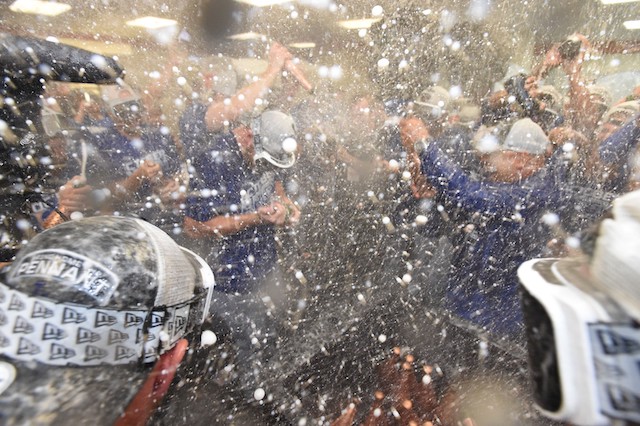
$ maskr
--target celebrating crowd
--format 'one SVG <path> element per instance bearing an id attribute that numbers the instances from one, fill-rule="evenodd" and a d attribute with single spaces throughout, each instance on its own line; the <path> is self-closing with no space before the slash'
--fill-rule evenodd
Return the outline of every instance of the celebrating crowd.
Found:
<path id="1" fill-rule="evenodd" d="M 176 127 L 167 125 L 148 88 L 128 86 L 120 77 L 88 88 L 47 81 L 33 121 L 15 121 L 17 107 L 4 100 L 0 139 L 7 159 L 13 155 L 15 140 L 35 136 L 38 149 L 24 156 L 38 156 L 41 164 L 3 185 L 2 228 L 3 278 L 0 290 L 0 390 L 1 423 L 64 423 L 82 415 L 98 423 L 144 424 L 157 408 L 172 381 L 194 398 L 210 386 L 235 385 L 241 400 L 262 400 L 261 387 L 273 366 L 273 356 L 297 331 L 356 282 L 410 289 L 425 305 L 448 314 L 452 321 L 493 340 L 523 346 L 523 322 L 518 291 L 517 267 L 528 259 L 586 252 L 582 237 L 597 224 L 615 198 L 640 187 L 639 102 L 636 91 L 619 100 L 584 78 L 581 67 L 590 48 L 588 39 L 579 34 L 551 47 L 531 73 L 497 78 L 497 88 L 479 101 L 434 84 L 410 99 L 383 99 L 367 86 L 338 93 L 308 92 L 290 75 L 281 83 L 283 71 L 292 69 L 294 57 L 282 44 L 271 43 L 266 71 L 240 89 L 233 67 L 203 68 L 184 82 L 186 98 Z M 566 93 L 544 81 L 553 69 L 560 69 L 570 82 Z M 31 384 L 3 376 L 2 367 L 43 382 Z M 92 375 L 116 376 L 108 387 L 90 384 Z M 109 403 L 87 400 L 89 394 L 109 399 L 124 386 L 128 391 Z M 180 376 L 179 364 L 197 365 L 202 373 Z M 228 343 L 234 355 L 227 359 L 218 348 Z M 74 379 L 73 367 L 93 372 Z M 125 360 L 131 370 L 108 368 Z"/>

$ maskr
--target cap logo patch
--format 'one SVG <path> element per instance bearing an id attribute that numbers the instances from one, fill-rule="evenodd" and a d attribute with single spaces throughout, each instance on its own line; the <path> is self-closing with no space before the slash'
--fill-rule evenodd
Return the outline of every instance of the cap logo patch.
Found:
<path id="1" fill-rule="evenodd" d="M 67 348 L 61 345 L 56 343 L 52 343 L 50 351 L 50 360 L 65 359 L 73 358 L 76 354 L 73 349 Z"/>
<path id="2" fill-rule="evenodd" d="M 108 343 L 111 344 L 120 343 L 125 341 L 128 340 L 129 336 L 128 334 L 120 332 L 120 331 L 111 329 L 109 333 L 109 338 Z"/>
<path id="3" fill-rule="evenodd" d="M 124 359 L 131 358 L 136 356 L 136 351 L 127 347 L 123 346 L 117 346 L 116 348 L 115 357 L 116 361 L 118 361 Z"/>
<path id="4" fill-rule="evenodd" d="M 23 317 L 19 316 L 17 316 L 13 331 L 15 333 L 29 334 L 33 332 L 34 330 L 33 326 L 25 319 Z"/>
<path id="5" fill-rule="evenodd" d="M 33 311 L 31 317 L 32 318 L 48 318 L 53 317 L 54 314 L 53 311 L 47 308 L 39 302 L 35 302 L 34 304 Z"/>
<path id="6" fill-rule="evenodd" d="M 25 305 L 23 301 L 16 295 L 14 294 L 11 299 L 10 304 L 8 310 L 11 310 L 20 311 L 25 309 Z"/>
<path id="7" fill-rule="evenodd" d="M 88 345 L 85 350 L 85 361 L 91 361 L 99 359 L 102 359 L 108 356 L 108 351 L 105 350 L 95 346 L 89 345 Z"/>
<path id="8" fill-rule="evenodd" d="M 104 266 L 86 257 L 67 250 L 39 250 L 31 253 L 20 259 L 16 265 L 12 267 L 9 279 L 12 282 L 29 277 L 52 280 L 67 285 L 87 294 L 92 297 L 101 304 L 106 304 L 114 292 L 118 284 L 118 278 L 114 273 Z"/>
<path id="9" fill-rule="evenodd" d="M 125 314 L 125 328 L 127 328 L 133 326 L 138 326 L 143 324 L 143 318 L 130 313 Z"/>
<path id="10" fill-rule="evenodd" d="M 97 328 L 105 326 L 110 326 L 116 324 L 117 321 L 115 317 L 107 314 L 107 313 L 100 311 L 99 310 L 96 314 L 95 323 L 95 327 Z"/>
<path id="11" fill-rule="evenodd" d="M 43 340 L 61 340 L 67 337 L 67 333 L 63 330 L 50 323 L 46 323 L 44 328 L 43 335 Z"/>
<path id="12" fill-rule="evenodd" d="M 21 337 L 19 341 L 19 344 L 17 354 L 20 355 L 34 355 L 40 353 L 40 349 L 39 347 L 23 337 Z"/>
<path id="13" fill-rule="evenodd" d="M 95 333 L 88 329 L 80 327 L 78 330 L 77 335 L 76 342 L 77 344 L 92 343 L 96 342 L 101 339 L 99 333 Z"/>
<path id="14" fill-rule="evenodd" d="M 63 315 L 62 323 L 64 324 L 69 323 L 82 323 L 86 321 L 86 317 L 73 309 L 69 308 L 64 308 Z"/>

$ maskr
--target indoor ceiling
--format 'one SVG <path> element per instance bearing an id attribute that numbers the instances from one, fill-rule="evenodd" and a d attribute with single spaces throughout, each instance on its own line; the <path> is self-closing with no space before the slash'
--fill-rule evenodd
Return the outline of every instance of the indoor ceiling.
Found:
<path id="1" fill-rule="evenodd" d="M 508 42 L 544 43 L 561 40 L 574 30 L 586 33 L 592 38 L 607 41 L 635 40 L 638 32 L 625 29 L 622 22 L 633 19 L 640 19 L 640 2 L 612 5 L 601 4 L 602 0 L 481 0 L 421 1 L 365 0 L 337 2 L 333 0 L 297 0 L 264 7 L 257 7 L 230 0 L 185 1 L 181 0 L 154 1 L 150 0 L 63 0 L 71 9 L 56 16 L 48 16 L 13 12 L 10 8 L 14 1 L 1 0 L 0 15 L 4 31 L 69 40 L 80 40 L 105 53 L 126 55 L 135 46 L 157 43 L 165 43 L 178 37 L 205 39 L 208 45 L 223 49 L 238 47 L 242 51 L 243 41 L 228 41 L 227 36 L 254 31 L 287 44 L 306 43 L 300 52 L 325 52 L 353 48 L 352 40 L 357 40 L 362 32 L 342 28 L 336 23 L 343 20 L 387 17 L 391 14 L 431 9 L 435 12 L 446 9 L 459 19 L 473 19 L 513 39 Z M 148 16 L 177 20 L 177 25 L 154 30 L 126 25 L 127 21 Z"/>

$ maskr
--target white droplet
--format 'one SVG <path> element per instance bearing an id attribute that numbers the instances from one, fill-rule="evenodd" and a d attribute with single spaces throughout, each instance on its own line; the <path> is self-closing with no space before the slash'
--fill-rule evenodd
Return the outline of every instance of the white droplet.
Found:
<path id="1" fill-rule="evenodd" d="M 202 347 L 206 347 L 215 344 L 217 341 L 217 337 L 215 333 L 213 331 L 209 330 L 204 330 L 201 335 L 201 345 Z"/>
<path id="2" fill-rule="evenodd" d="M 71 213 L 69 217 L 73 220 L 78 220 L 83 218 L 84 216 L 82 212 L 79 211 L 75 211 Z"/>
<path id="3" fill-rule="evenodd" d="M 382 410 L 379 408 L 375 408 L 373 413 L 374 417 L 378 417 L 382 414 Z"/>
<path id="4" fill-rule="evenodd" d="M 259 401 L 263 399 L 265 397 L 265 393 L 264 389 L 260 388 L 257 388 L 254 392 L 254 398 Z"/>
<path id="5" fill-rule="evenodd" d="M 388 59 L 386 58 L 382 58 L 378 60 L 377 64 L 378 68 L 384 69 L 382 68 L 388 68 L 390 63 Z"/>
<path id="6" fill-rule="evenodd" d="M 282 143 L 282 146 L 283 150 L 287 153 L 292 153 L 296 151 L 297 147 L 297 143 L 295 139 L 290 137 L 285 139 Z"/>
<path id="7" fill-rule="evenodd" d="M 16 227 L 21 230 L 24 231 L 25 231 L 31 227 L 31 225 L 29 221 L 24 219 L 21 219 L 16 222 Z"/>
<path id="8" fill-rule="evenodd" d="M 364 38 L 367 34 L 367 29 L 365 28 L 363 28 L 358 30 L 358 35 L 360 38 Z"/>
<path id="9" fill-rule="evenodd" d="M 431 376 L 429 374 L 425 374 L 422 378 L 422 383 L 426 385 L 430 384 L 432 379 L 431 380 Z"/>
<path id="10" fill-rule="evenodd" d="M 559 217 L 557 214 L 553 213 L 547 213 L 543 215 L 542 220 L 545 224 L 549 226 L 553 226 L 557 225 L 560 221 Z"/>
<path id="11" fill-rule="evenodd" d="M 568 153 L 573 151 L 575 147 L 573 143 L 569 142 L 568 142 L 564 144 L 563 144 L 562 148 L 565 153 Z"/>
<path id="12" fill-rule="evenodd" d="M 456 99 L 462 96 L 462 90 L 460 86 L 452 86 L 449 91 L 451 98 Z"/>
<path id="13" fill-rule="evenodd" d="M 378 341 L 381 343 L 382 343 L 386 342 L 387 338 L 388 337 L 384 334 L 380 334 L 378 337 Z"/>
<path id="14" fill-rule="evenodd" d="M 327 78 L 329 75 L 329 67 L 325 66 L 320 66 L 318 69 L 318 76 L 322 78 Z"/>
<path id="15" fill-rule="evenodd" d="M 184 86 L 187 82 L 186 78 L 182 76 L 181 76 L 177 78 L 177 84 L 181 86 Z"/>
<path id="16" fill-rule="evenodd" d="M 409 274 L 404 274 L 402 278 L 402 281 L 408 284 L 409 283 L 412 281 L 412 276 Z"/>
<path id="17" fill-rule="evenodd" d="M 247 260 L 249 264 L 254 264 L 255 262 L 255 257 L 252 255 L 248 255 Z"/>
<path id="18" fill-rule="evenodd" d="M 411 179 L 411 174 L 410 172 L 405 170 L 402 174 L 402 180 L 405 181 L 410 181 Z"/>
<path id="19" fill-rule="evenodd" d="M 383 7 L 381 5 L 377 5 L 373 7 L 371 11 L 371 15 L 374 17 L 378 17 L 383 15 L 384 11 Z"/>

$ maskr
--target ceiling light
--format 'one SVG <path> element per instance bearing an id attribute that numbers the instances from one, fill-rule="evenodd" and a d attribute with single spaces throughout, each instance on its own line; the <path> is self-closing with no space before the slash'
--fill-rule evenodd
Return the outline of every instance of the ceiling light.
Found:
<path id="1" fill-rule="evenodd" d="M 626 29 L 631 30 L 635 30 L 640 29 L 640 20 L 636 20 L 632 21 L 625 21 L 623 24 Z"/>
<path id="2" fill-rule="evenodd" d="M 173 20 L 149 16 L 144 17 L 132 20 L 126 22 L 127 25 L 132 26 L 145 28 L 152 29 L 162 28 L 164 27 L 176 25 L 177 21 Z"/>
<path id="3" fill-rule="evenodd" d="M 235 0 L 238 2 L 248 4 L 252 6 L 259 7 L 263 7 L 281 4 L 291 2 L 291 0 Z"/>
<path id="4" fill-rule="evenodd" d="M 34 0 L 17 0 L 9 6 L 9 9 L 14 12 L 51 16 L 56 16 L 70 10 L 71 6 L 69 4 L 46 1 Z"/>
<path id="5" fill-rule="evenodd" d="M 338 21 L 338 25 L 344 28 L 349 29 L 367 29 L 371 27 L 374 23 L 378 22 L 383 18 L 367 18 L 363 19 L 348 20 Z"/>
<path id="6" fill-rule="evenodd" d="M 301 49 L 308 49 L 313 48 L 317 45 L 313 42 L 298 42 L 296 43 L 292 43 L 288 45 L 291 47 Z"/>
<path id="7" fill-rule="evenodd" d="M 266 40 L 266 35 L 258 33 L 251 31 L 252 32 L 241 33 L 230 36 L 228 38 L 232 40 L 238 40 L 242 41 L 251 40 L 256 40 L 265 38 Z"/>
<path id="8" fill-rule="evenodd" d="M 611 4 L 616 4 L 627 3 L 636 2 L 640 1 L 640 0 L 601 0 L 602 3 L 606 5 Z"/>

